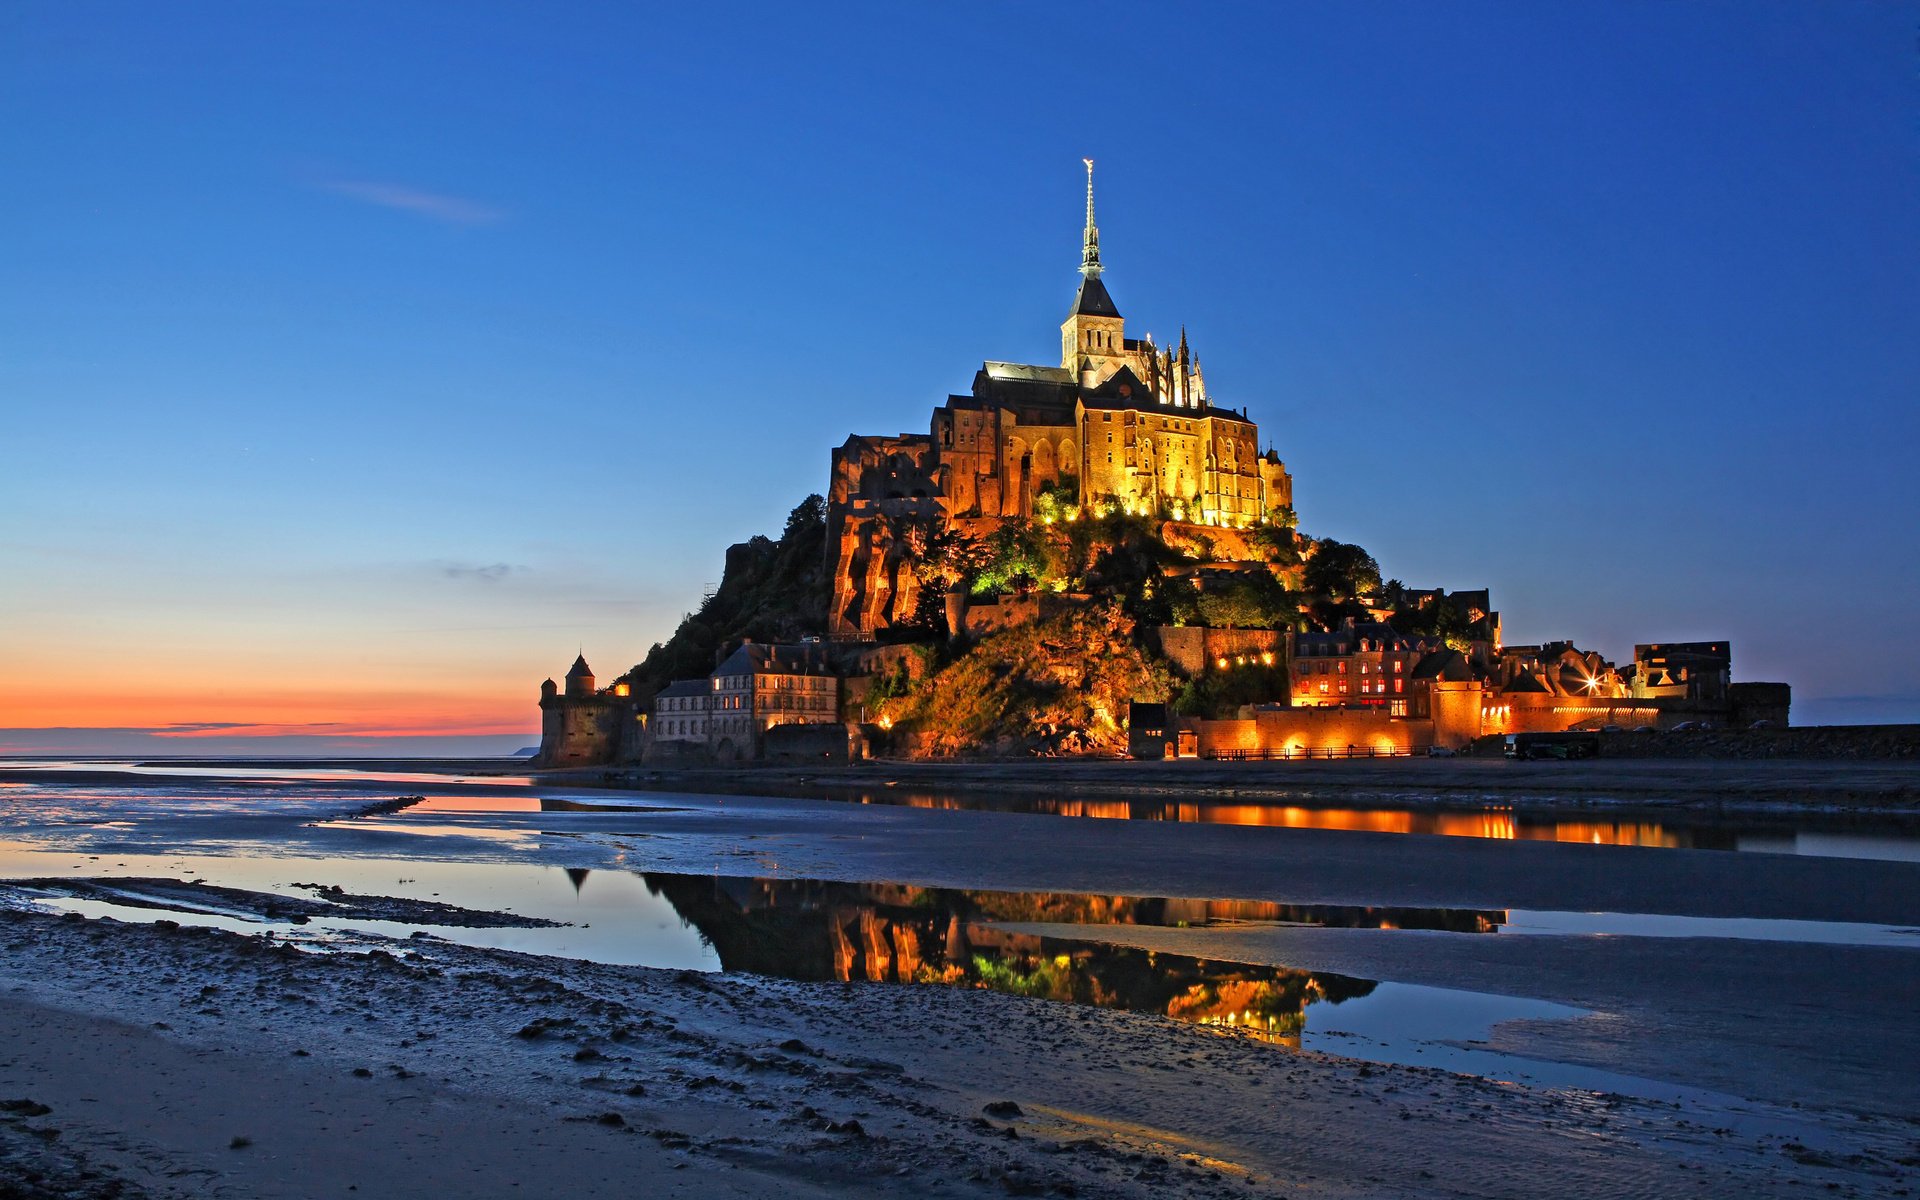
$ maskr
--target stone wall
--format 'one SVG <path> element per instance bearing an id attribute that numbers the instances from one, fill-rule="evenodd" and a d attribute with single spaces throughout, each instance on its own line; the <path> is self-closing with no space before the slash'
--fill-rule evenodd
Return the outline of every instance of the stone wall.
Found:
<path id="1" fill-rule="evenodd" d="M 1727 689 L 1730 712 L 1728 725 L 1734 728 L 1750 728 L 1755 722 L 1764 720 L 1783 728 L 1788 725 L 1791 703 L 1791 689 L 1789 684 L 1768 682 L 1732 683 Z"/>
<path id="2" fill-rule="evenodd" d="M 1198 750 L 1202 758 L 1237 752 L 1304 755 L 1347 754 L 1422 754 L 1433 739 L 1432 726 L 1428 721 L 1392 717 L 1381 711 L 1364 709 L 1259 707 L 1247 718 L 1199 721 Z"/>
<path id="3" fill-rule="evenodd" d="M 857 734 L 847 726 L 839 723 L 791 724 L 769 727 L 762 735 L 762 755 L 767 762 L 788 763 L 844 764 L 854 757 L 853 748 Z"/>
<path id="4" fill-rule="evenodd" d="M 587 696 L 542 698 L 542 738 L 540 750 L 533 763 L 539 766 L 595 765 L 638 758 L 642 736 L 633 700 L 604 693 Z"/>
<path id="5" fill-rule="evenodd" d="M 967 637 L 976 638 L 1004 629 L 1033 622 L 1041 615 L 1041 598 L 1036 592 L 1023 595 L 1005 595 L 983 600 L 967 600 L 964 605 L 962 619 L 962 630 Z"/>
<path id="6" fill-rule="evenodd" d="M 1153 629 L 1153 639 L 1159 651 L 1181 675 L 1192 678 L 1215 666 L 1220 658 L 1232 660 L 1241 656 L 1274 654 L 1276 663 L 1284 663 L 1285 634 L 1281 631 L 1263 630 L 1220 629 L 1196 626 L 1160 626 Z"/>
<path id="7" fill-rule="evenodd" d="M 1646 726 L 1663 732 L 1685 722 L 1709 722 L 1723 729 L 1744 730 L 1758 720 L 1767 720 L 1785 730 L 1791 691 L 1785 684 L 1757 683 L 1732 685 L 1727 703 L 1670 698 L 1593 698 L 1532 693 L 1487 693 L 1479 682 L 1433 682 L 1425 693 L 1424 710 L 1432 717 L 1435 742 L 1456 749 L 1479 737 L 1526 732 L 1561 732 L 1577 726 L 1592 730 L 1613 724 L 1627 734 Z"/>
<path id="8" fill-rule="evenodd" d="M 1920 724 L 1869 726 L 1821 726 L 1754 730 L 1738 729 L 1601 735 L 1602 757 L 1640 758 L 1815 759 L 1838 760 L 1920 760 Z"/>

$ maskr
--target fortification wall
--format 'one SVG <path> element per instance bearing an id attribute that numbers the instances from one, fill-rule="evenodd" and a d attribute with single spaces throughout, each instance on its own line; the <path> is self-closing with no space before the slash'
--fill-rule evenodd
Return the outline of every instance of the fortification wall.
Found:
<path id="1" fill-rule="evenodd" d="M 537 761 L 541 766 L 567 766 L 604 764 L 615 760 L 622 728 L 620 717 L 627 706 L 598 696 L 592 697 L 559 697 L 543 702 L 543 738 Z"/>
<path id="2" fill-rule="evenodd" d="M 1235 752 L 1306 755 L 1345 754 L 1422 754 L 1433 739 L 1432 722 L 1392 717 L 1379 710 L 1263 707 L 1254 709 L 1251 718 L 1199 721 L 1198 752 L 1204 758 Z"/>
<path id="3" fill-rule="evenodd" d="M 1265 630 L 1223 629 L 1193 626 L 1158 626 L 1152 632 L 1159 651 L 1182 676 L 1191 677 L 1201 674 L 1224 658 L 1231 661 L 1240 657 L 1273 654 L 1277 663 L 1284 655 L 1285 635 L 1282 631 Z"/>
<path id="4" fill-rule="evenodd" d="M 1902 725 L 1809 727 L 1611 734 L 1601 736 L 1602 757 L 1641 758 L 1765 758 L 1843 760 L 1920 760 L 1920 725 Z"/>
<path id="5" fill-rule="evenodd" d="M 794 723 L 770 727 L 762 736 L 762 753 L 765 761 L 780 763 L 844 764 L 856 756 L 852 751 L 857 734 L 844 724 L 800 724 Z"/>

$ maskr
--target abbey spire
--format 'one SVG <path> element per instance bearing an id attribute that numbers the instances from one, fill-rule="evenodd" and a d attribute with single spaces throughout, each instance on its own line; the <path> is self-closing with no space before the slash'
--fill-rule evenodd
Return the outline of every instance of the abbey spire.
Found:
<path id="1" fill-rule="evenodd" d="M 1086 189 L 1086 220 L 1083 237 L 1083 256 L 1081 271 L 1084 278 L 1097 278 L 1102 272 L 1099 254 L 1099 236 L 1095 218 L 1093 182 L 1093 159 L 1083 159 L 1086 169 L 1087 180 Z"/>
<path id="2" fill-rule="evenodd" d="M 1062 367 L 1075 371 L 1083 386 L 1093 387 L 1124 363 L 1124 330 L 1122 318 L 1100 277 L 1102 273 L 1092 187 L 1092 159 L 1084 159 L 1087 174 L 1086 223 L 1084 229 L 1080 284 L 1069 316 L 1062 326 Z"/>

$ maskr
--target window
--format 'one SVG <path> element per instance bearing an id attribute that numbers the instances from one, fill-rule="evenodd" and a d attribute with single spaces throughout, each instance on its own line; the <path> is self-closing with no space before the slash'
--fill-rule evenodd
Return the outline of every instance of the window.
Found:
<path id="1" fill-rule="evenodd" d="M 1349 689 L 1347 680 L 1343 678 L 1339 682 L 1338 690 L 1340 694 L 1347 694 Z"/>
<path id="2" fill-rule="evenodd" d="M 1348 663 L 1342 658 L 1337 665 L 1339 674 L 1344 675 L 1348 673 Z"/>
<path id="3" fill-rule="evenodd" d="M 1395 693 L 1401 693 L 1403 690 L 1403 685 L 1404 681 L 1396 678 L 1393 682 L 1393 689 Z"/>

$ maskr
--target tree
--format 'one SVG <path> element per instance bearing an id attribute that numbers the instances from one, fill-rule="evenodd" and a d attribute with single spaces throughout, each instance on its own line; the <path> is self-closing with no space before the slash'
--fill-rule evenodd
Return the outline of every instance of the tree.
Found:
<path id="1" fill-rule="evenodd" d="M 1270 574 L 1259 572 L 1216 582 L 1211 580 L 1198 597 L 1198 613 L 1205 625 L 1215 627 L 1278 629 L 1291 628 L 1298 620 L 1299 599 Z"/>
<path id="2" fill-rule="evenodd" d="M 971 590 L 976 594 L 1003 592 L 1047 581 L 1054 576 L 1051 548 L 1045 536 L 1032 523 L 1022 520 L 1011 520 L 1004 523 L 986 539 L 986 561 L 974 578 Z"/>
<path id="3" fill-rule="evenodd" d="M 1283 567 L 1296 565 L 1301 560 L 1296 535 L 1290 527 L 1275 524 L 1258 527 L 1250 539 L 1252 546 L 1262 554 L 1269 563 Z"/>
<path id="4" fill-rule="evenodd" d="M 1381 589 L 1381 577 L 1377 562 L 1363 548 L 1328 538 L 1318 542 L 1306 564 L 1303 581 L 1307 592 L 1316 598 L 1339 603 L 1351 602 Z"/>
<path id="5" fill-rule="evenodd" d="M 808 496 L 791 510 L 786 522 L 781 541 L 790 543 L 806 536 L 815 529 L 823 532 L 825 528 L 827 505 L 824 498 L 816 493 Z"/>

